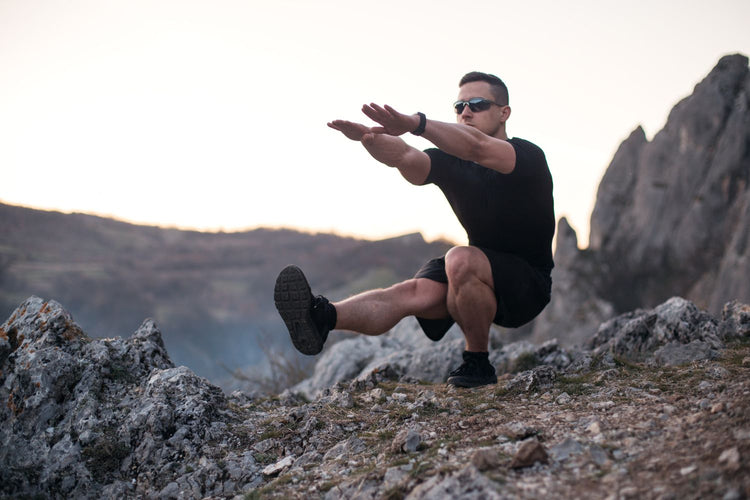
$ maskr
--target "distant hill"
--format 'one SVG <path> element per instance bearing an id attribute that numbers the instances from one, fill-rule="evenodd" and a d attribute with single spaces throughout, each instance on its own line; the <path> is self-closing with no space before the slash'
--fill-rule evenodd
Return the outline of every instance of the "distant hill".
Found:
<path id="1" fill-rule="evenodd" d="M 4 319 L 28 296 L 35 295 L 64 302 L 83 329 L 110 336 L 130 336 L 146 317 L 153 318 L 164 333 L 165 342 L 177 365 L 183 364 L 218 384 L 227 374 L 222 365 L 233 369 L 258 363 L 260 355 L 256 338 L 261 332 L 284 345 L 288 337 L 273 305 L 272 292 L 275 276 L 286 264 L 295 263 L 305 270 L 317 293 L 324 293 L 334 299 L 369 288 L 386 286 L 411 276 L 425 260 L 442 254 L 451 246 L 445 242 L 426 243 L 419 233 L 380 241 L 371 241 L 326 234 L 311 234 L 288 230 L 261 229 L 232 233 L 206 233 L 135 225 L 95 216 L 44 211 L 0 204 L 0 317 Z"/>

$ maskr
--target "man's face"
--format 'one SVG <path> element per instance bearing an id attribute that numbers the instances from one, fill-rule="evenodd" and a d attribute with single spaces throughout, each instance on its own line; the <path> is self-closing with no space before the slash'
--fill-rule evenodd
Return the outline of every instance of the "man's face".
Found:
<path id="1" fill-rule="evenodd" d="M 468 106 L 465 106 L 461 114 L 457 114 L 457 123 L 468 125 L 474 127 L 488 135 L 495 136 L 502 127 L 507 119 L 509 112 L 509 106 L 503 106 L 491 105 L 489 109 L 482 111 L 472 112 Z M 481 81 L 465 83 L 459 88 L 458 100 L 465 101 L 477 97 L 486 99 L 494 102 L 495 100 L 489 83 Z"/>

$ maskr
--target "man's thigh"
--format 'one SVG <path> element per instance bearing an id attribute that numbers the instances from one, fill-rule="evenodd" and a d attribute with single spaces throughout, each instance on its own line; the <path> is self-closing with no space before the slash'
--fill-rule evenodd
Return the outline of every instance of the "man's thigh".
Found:
<path id="1" fill-rule="evenodd" d="M 485 249 L 481 249 L 486 255 L 490 263 L 495 286 L 494 290 L 498 308 L 494 322 L 499 325 L 507 327 L 518 327 L 532 320 L 546 306 L 550 299 L 550 289 L 551 283 L 548 275 L 530 265 L 524 260 L 514 255 Z"/>

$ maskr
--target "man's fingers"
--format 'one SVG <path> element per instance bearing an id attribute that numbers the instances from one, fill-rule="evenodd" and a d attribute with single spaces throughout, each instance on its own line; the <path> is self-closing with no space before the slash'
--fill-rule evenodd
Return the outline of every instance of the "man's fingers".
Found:
<path id="1" fill-rule="evenodd" d="M 341 128 L 346 126 L 351 123 L 347 121 L 343 120 L 334 120 L 332 121 L 327 123 L 328 126 L 335 129 L 340 130 Z"/>
<path id="2" fill-rule="evenodd" d="M 384 104 L 384 109 L 391 115 L 397 117 L 401 115 L 401 113 L 397 111 L 393 108 L 390 106 L 386 104 L 385 106 Z"/>
<path id="3" fill-rule="evenodd" d="M 379 123 L 382 123 L 382 119 L 381 115 L 376 108 L 375 109 L 372 104 L 370 105 L 363 105 L 362 112 L 371 119 Z"/>

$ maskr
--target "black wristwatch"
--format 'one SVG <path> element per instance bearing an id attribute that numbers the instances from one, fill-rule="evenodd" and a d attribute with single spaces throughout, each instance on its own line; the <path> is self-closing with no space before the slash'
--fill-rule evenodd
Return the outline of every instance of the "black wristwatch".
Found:
<path id="1" fill-rule="evenodd" d="M 424 113 L 418 112 L 419 119 L 420 119 L 418 127 L 415 130 L 411 131 L 412 134 L 417 136 L 421 136 L 425 131 L 426 121 L 426 117 Z"/>

